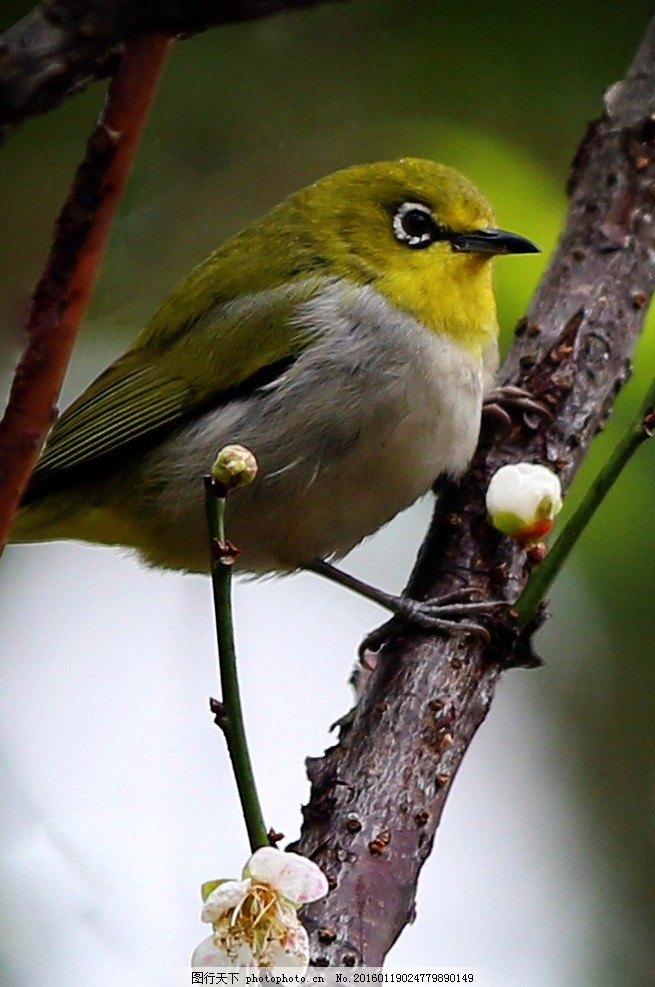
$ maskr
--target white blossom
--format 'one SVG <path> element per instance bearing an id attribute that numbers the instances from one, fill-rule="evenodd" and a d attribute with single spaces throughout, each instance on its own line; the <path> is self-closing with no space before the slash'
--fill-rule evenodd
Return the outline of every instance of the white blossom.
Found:
<path id="1" fill-rule="evenodd" d="M 302 905 L 324 896 L 328 890 L 327 878 L 315 863 L 302 856 L 267 847 L 256 850 L 244 867 L 242 879 L 217 882 L 206 896 L 201 915 L 202 920 L 213 924 L 213 934 L 197 947 L 192 957 L 192 966 L 237 967 L 245 968 L 262 967 L 307 967 L 309 960 L 309 945 L 307 933 L 297 915 L 297 909 Z"/>

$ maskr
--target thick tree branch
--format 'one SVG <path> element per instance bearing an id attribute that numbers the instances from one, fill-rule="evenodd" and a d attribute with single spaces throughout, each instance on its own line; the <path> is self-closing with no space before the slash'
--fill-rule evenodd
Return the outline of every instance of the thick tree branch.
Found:
<path id="1" fill-rule="evenodd" d="M 30 14 L 0 36 L 0 140 L 26 117 L 52 109 L 73 93 L 82 89 L 91 81 L 112 74 L 125 42 L 142 35 L 159 34 L 174 36 L 193 34 L 212 26 L 264 17 L 283 10 L 313 6 L 325 0 L 44 0 Z"/>
<path id="2" fill-rule="evenodd" d="M 605 115 L 590 128 L 573 165 L 570 208 L 561 241 L 503 368 L 503 381 L 528 388 L 554 411 L 553 423 L 520 421 L 506 437 L 493 436 L 487 427 L 470 471 L 448 495 L 445 512 L 434 519 L 410 582 L 410 593 L 422 599 L 471 584 L 495 599 L 515 600 L 528 579 L 530 564 L 524 552 L 485 524 L 484 493 L 490 475 L 503 463 L 521 460 L 542 461 L 556 470 L 567 487 L 629 373 L 631 357 L 655 283 L 655 19 L 624 82 L 607 92 Z M 308 762 L 312 788 L 299 848 L 324 868 L 334 888 L 326 899 L 305 909 L 304 917 L 311 931 L 314 962 L 320 965 L 378 965 L 413 913 L 415 888 L 421 866 L 429 854 L 447 794 L 467 748 L 488 711 L 505 659 L 516 657 L 516 639 L 498 623 L 490 646 L 458 634 L 449 637 L 409 631 L 389 642 L 341 739 L 324 757 Z"/>

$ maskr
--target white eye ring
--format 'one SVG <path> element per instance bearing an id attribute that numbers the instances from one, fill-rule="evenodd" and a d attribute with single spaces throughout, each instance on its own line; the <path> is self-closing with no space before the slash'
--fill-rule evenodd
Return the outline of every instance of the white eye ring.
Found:
<path id="1" fill-rule="evenodd" d="M 409 202 L 403 202 L 397 210 L 393 218 L 392 225 L 394 236 L 401 242 L 413 248 L 427 246 L 437 238 L 437 228 L 430 209 L 421 203 Z"/>

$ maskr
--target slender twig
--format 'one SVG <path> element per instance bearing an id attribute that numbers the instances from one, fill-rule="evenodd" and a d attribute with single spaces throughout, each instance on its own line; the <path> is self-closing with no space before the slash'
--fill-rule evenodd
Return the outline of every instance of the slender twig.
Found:
<path id="1" fill-rule="evenodd" d="M 53 242 L 43 274 L 34 292 L 27 328 L 28 341 L 14 378 L 5 416 L 0 424 L 0 548 L 5 544 L 12 519 L 37 458 L 45 436 L 56 415 L 56 403 L 81 322 L 86 312 L 112 225 L 156 88 L 170 41 L 164 36 L 149 36 L 129 44 L 109 88 L 107 101 L 89 140 L 84 160 L 79 165 L 70 192 L 57 220 Z"/>
<path id="2" fill-rule="evenodd" d="M 565 525 L 545 559 L 534 571 L 526 587 L 512 608 L 516 614 L 518 627 L 522 629 L 529 625 L 573 548 L 607 494 L 639 447 L 653 435 L 655 408 L 655 379 L 649 389 L 640 410 L 585 493 L 580 503 Z"/>
<path id="3" fill-rule="evenodd" d="M 211 541 L 211 573 L 217 634 L 222 703 L 212 702 L 211 706 L 217 724 L 223 731 L 231 760 L 252 851 L 270 844 L 262 814 L 246 737 L 238 678 L 231 603 L 231 581 L 233 564 L 237 551 L 225 538 L 226 489 L 210 477 L 205 477 L 205 505 Z"/>

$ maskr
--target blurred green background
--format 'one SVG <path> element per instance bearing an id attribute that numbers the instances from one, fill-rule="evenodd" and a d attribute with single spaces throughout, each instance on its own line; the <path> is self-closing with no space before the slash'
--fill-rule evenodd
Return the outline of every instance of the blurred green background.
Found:
<path id="1" fill-rule="evenodd" d="M 223 239 L 295 189 L 332 170 L 354 162 L 410 155 L 433 157 L 461 169 L 486 192 L 496 208 L 500 225 L 535 239 L 545 250 L 540 261 L 497 263 L 499 309 L 506 345 L 556 241 L 566 206 L 563 190 L 571 160 L 588 121 L 601 113 L 603 89 L 624 75 L 653 9 L 649 1 L 554 4 L 468 2 L 458 5 L 428 0 L 355 0 L 213 31 L 178 44 L 172 54 L 123 206 L 66 394 L 73 394 L 125 345 L 177 279 Z M 535 721 L 545 725 L 547 752 L 574 804 L 577 828 L 569 837 L 585 848 L 589 892 L 596 910 L 597 944 L 587 968 L 571 983 L 644 987 L 655 984 L 655 689 L 653 588 L 655 448 L 643 448 L 590 526 L 553 597 L 553 618 L 537 640 L 547 668 L 534 673 L 516 672 Z M 2 150 L 0 269 L 0 340 L 3 371 L 9 372 L 18 352 L 29 295 L 47 250 L 52 223 L 103 97 L 103 84 L 96 84 L 51 114 L 26 122 Z M 655 338 L 649 330 L 640 344 L 635 373 L 576 482 L 571 504 L 605 457 L 639 401 L 652 374 Z M 28 10 L 30 5 L 4 0 L 0 24 L 4 28 Z"/>

